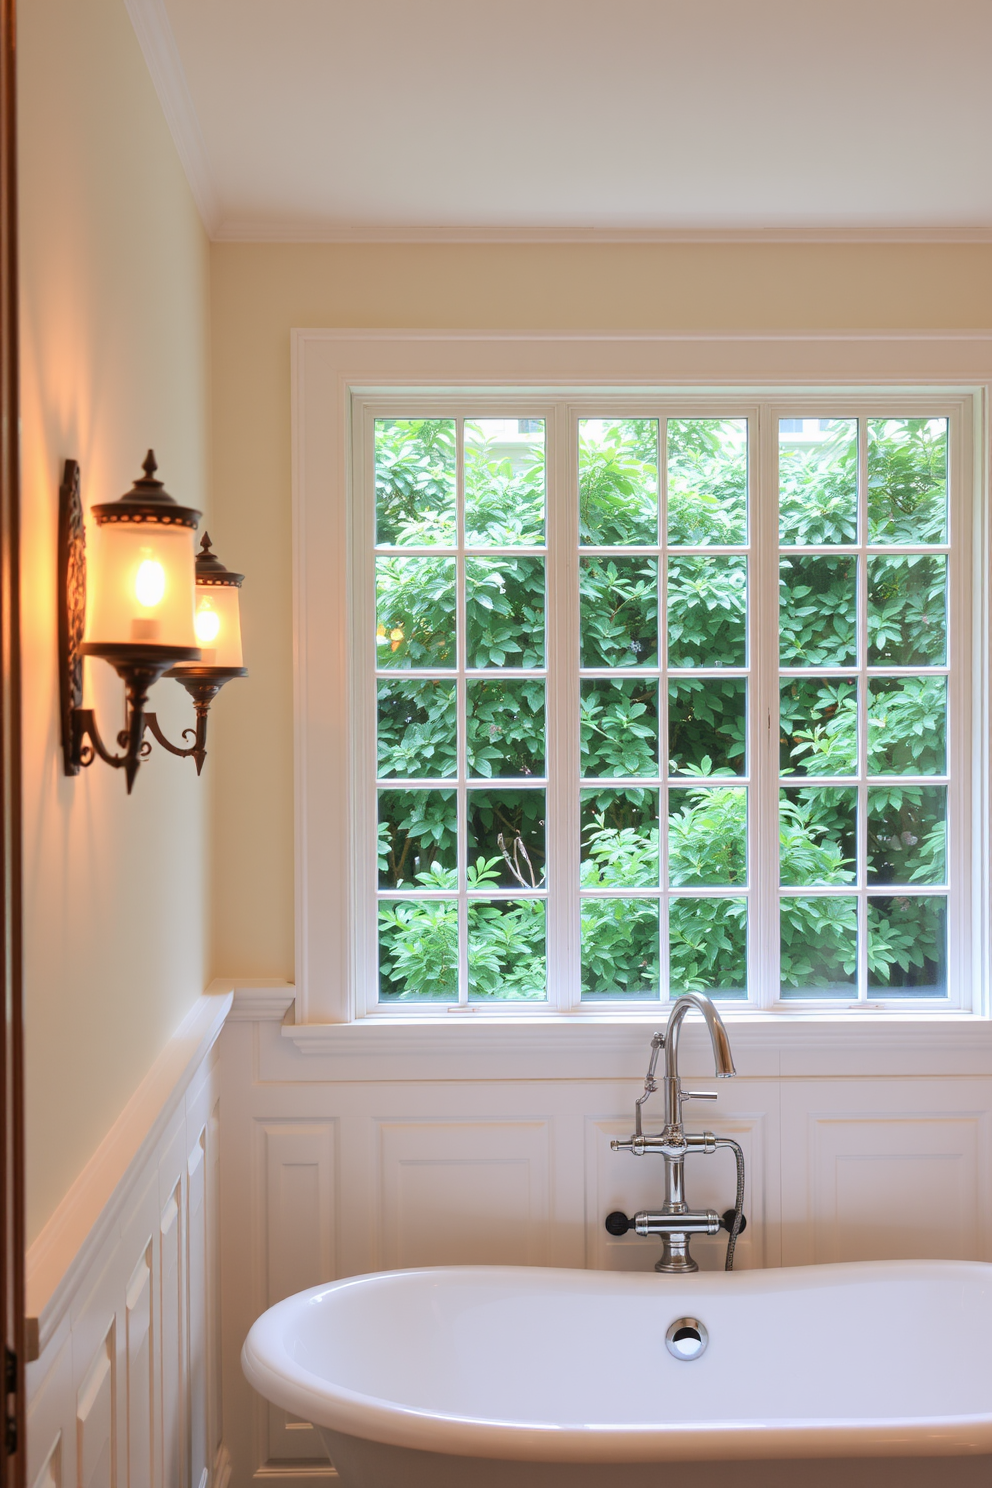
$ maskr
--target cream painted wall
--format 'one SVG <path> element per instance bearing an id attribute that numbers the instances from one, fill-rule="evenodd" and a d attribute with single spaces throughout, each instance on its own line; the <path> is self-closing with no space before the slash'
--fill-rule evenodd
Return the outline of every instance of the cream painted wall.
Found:
<path id="1" fill-rule="evenodd" d="M 130 486 L 148 446 L 154 446 L 167 487 L 191 506 L 205 506 L 208 462 L 209 248 L 122 0 L 21 0 L 19 46 L 21 177 L 24 635 L 24 805 L 29 1239 L 37 1234 L 205 984 L 205 841 L 210 771 L 198 782 L 192 764 L 155 752 L 128 799 L 122 777 L 98 763 L 74 780 L 63 777 L 59 752 L 55 590 L 57 491 L 64 458 L 80 459 L 86 504 L 114 498 Z M 87 683 L 105 736 L 112 738 L 122 713 L 122 687 L 105 663 L 93 662 Z M 163 681 L 153 692 L 153 703 L 173 737 L 192 719 L 190 702 L 176 684 Z"/>
<path id="2" fill-rule="evenodd" d="M 216 709 L 214 821 L 216 860 L 212 958 L 215 973 L 248 977 L 293 976 L 291 513 L 289 337 L 292 327 L 532 329 L 963 329 L 992 327 L 992 247 L 945 245 L 457 245 L 212 245 L 214 535 L 224 560 L 248 573 L 242 601 L 250 682 L 230 685 Z"/>

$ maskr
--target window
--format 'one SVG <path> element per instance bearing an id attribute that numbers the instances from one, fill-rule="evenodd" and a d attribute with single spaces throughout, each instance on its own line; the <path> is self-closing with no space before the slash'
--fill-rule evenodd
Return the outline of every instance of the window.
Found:
<path id="1" fill-rule="evenodd" d="M 950 1007 L 959 1000 L 970 962 L 970 525 L 958 403 L 918 394 L 765 401 L 697 394 L 691 401 L 615 394 L 552 399 L 510 394 L 410 395 L 356 398 L 352 623 L 356 740 L 355 853 L 356 977 L 369 1009 L 635 1009 L 692 988 L 741 1007 Z"/>

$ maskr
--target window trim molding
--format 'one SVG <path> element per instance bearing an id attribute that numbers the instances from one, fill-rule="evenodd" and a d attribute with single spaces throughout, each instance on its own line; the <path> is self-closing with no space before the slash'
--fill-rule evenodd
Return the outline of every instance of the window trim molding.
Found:
<path id="1" fill-rule="evenodd" d="M 989 608 L 989 396 L 992 379 L 992 332 L 540 333 L 299 329 L 292 332 L 293 555 L 297 1024 L 348 1023 L 355 1019 L 353 930 L 350 904 L 354 865 L 349 851 L 352 762 L 350 727 L 352 684 L 345 619 L 349 582 L 352 396 L 413 388 L 434 391 L 515 387 L 541 393 L 623 386 L 636 390 L 781 394 L 794 386 L 832 394 L 907 390 L 972 397 L 975 483 L 977 500 L 973 577 L 982 602 L 975 606 L 974 675 L 981 677 L 973 717 L 975 830 L 972 857 L 977 869 L 989 860 L 988 725 Z M 985 874 L 975 873 L 975 922 L 982 963 L 975 1012 L 988 1016 L 990 892 Z M 649 1006 L 614 1017 L 587 1008 L 558 1022 L 642 1024 L 657 1021 L 657 1009 Z M 772 1013 L 797 1037 L 810 1036 L 810 1019 L 791 1012 Z M 882 1019 L 932 1028 L 935 1013 L 886 1014 Z M 726 1014 L 741 1023 L 755 1019 L 756 1010 L 740 1008 Z M 447 1018 L 447 1024 L 493 1024 L 488 1012 L 480 1019 Z M 839 1030 L 853 1019 L 834 1014 Z M 872 1016 L 867 1010 L 852 1015 L 857 1023 Z"/>

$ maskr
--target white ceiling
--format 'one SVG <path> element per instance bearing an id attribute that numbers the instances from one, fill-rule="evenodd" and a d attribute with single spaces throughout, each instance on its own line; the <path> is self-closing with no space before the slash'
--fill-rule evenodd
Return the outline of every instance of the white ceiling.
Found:
<path id="1" fill-rule="evenodd" d="M 208 227 L 216 237 L 282 239 L 382 236 L 507 235 L 516 230 L 606 232 L 916 230 L 978 229 L 971 236 L 992 236 L 992 0 L 547 0 L 126 0 Z"/>

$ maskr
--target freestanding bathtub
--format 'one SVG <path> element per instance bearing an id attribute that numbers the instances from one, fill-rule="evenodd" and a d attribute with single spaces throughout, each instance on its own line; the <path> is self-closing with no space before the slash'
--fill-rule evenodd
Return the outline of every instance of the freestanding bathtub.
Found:
<path id="1" fill-rule="evenodd" d="M 262 1396 L 316 1424 L 345 1488 L 617 1488 L 622 1483 L 713 1488 L 985 1488 L 992 1486 L 992 1265 L 954 1262 L 893 1262 L 675 1276 L 497 1267 L 425 1269 L 348 1278 L 290 1297 L 257 1319 L 241 1353 L 245 1375 Z M 665 1344 L 673 1322 L 695 1320 L 681 1343 Z M 697 1358 L 682 1358 L 678 1349 L 697 1347 L 694 1333 L 707 1340 Z"/>

